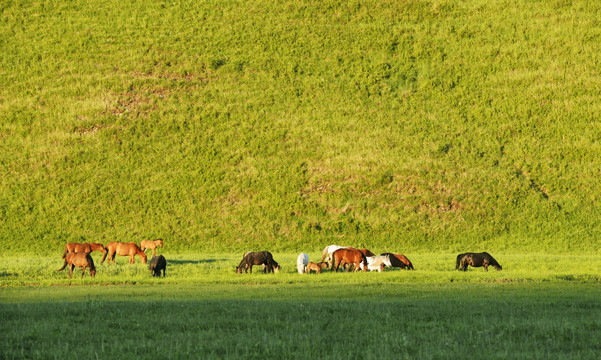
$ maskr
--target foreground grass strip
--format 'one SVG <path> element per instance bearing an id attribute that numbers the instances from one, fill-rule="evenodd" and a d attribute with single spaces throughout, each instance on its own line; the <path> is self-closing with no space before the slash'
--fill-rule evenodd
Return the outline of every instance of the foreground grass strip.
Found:
<path id="1" fill-rule="evenodd" d="M 600 288 L 593 284 L 558 282 L 550 283 L 454 284 L 397 285 L 393 284 L 304 284 L 148 285 L 1 288 L 0 315 L 9 331 L 0 341 L 1 357 L 42 359 L 57 358 L 123 357 L 154 358 L 158 354 L 176 358 L 263 358 L 267 357 L 294 358 L 454 358 L 461 351 L 476 351 L 484 358 L 593 358 L 601 348 L 601 317 Z"/>

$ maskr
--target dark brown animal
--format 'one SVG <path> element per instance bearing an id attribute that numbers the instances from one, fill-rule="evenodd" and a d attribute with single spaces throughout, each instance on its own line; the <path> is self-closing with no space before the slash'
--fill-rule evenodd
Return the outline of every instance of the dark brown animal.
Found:
<path id="1" fill-rule="evenodd" d="M 405 255 L 392 253 L 383 253 L 380 255 L 385 256 L 389 256 L 390 262 L 392 267 L 398 267 L 402 269 L 414 270 L 414 268 L 411 262 Z"/>
<path id="2" fill-rule="evenodd" d="M 87 253 L 68 253 L 64 258 L 64 266 L 56 271 L 62 271 L 65 267 L 69 266 L 69 278 L 71 278 L 73 270 L 75 266 L 82 268 L 82 279 L 84 275 L 86 268 L 89 268 L 89 271 L 92 278 L 94 278 L 96 271 L 92 257 Z"/>
<path id="3" fill-rule="evenodd" d="M 129 262 L 131 264 L 135 263 L 135 259 L 134 256 L 137 255 L 141 258 L 141 263 L 147 263 L 147 258 L 146 254 L 142 251 L 138 245 L 132 242 L 127 243 L 119 242 L 111 242 L 106 245 L 107 252 L 103 257 L 101 263 L 103 263 L 108 255 L 109 259 L 108 264 L 110 265 L 111 259 L 115 264 L 115 255 L 128 256 L 130 257 Z"/>
<path id="4" fill-rule="evenodd" d="M 252 275 L 252 267 L 255 265 L 262 265 L 262 272 L 272 272 L 276 273 L 280 270 L 280 266 L 273 258 L 272 254 L 267 251 L 263 251 L 259 252 L 248 252 L 244 254 L 243 258 L 240 263 L 236 269 L 236 272 L 241 274 L 243 270 L 247 274 L 249 270 Z"/>
<path id="5" fill-rule="evenodd" d="M 152 255 L 154 258 L 156 248 L 163 247 L 163 241 L 162 239 L 158 239 L 153 241 L 151 240 L 145 240 L 141 241 L 140 246 L 140 247 L 144 252 L 148 249 L 152 249 Z"/>
<path id="6" fill-rule="evenodd" d="M 368 267 L 368 263 L 365 255 L 360 251 L 356 249 L 350 248 L 345 248 L 343 249 L 339 249 L 333 252 L 332 257 L 333 264 L 331 270 L 338 271 L 338 269 L 341 265 L 343 266 L 346 264 L 354 264 L 353 271 L 357 271 L 361 268 L 361 264 L 363 264 L 363 271 L 367 271 Z"/>
<path id="7" fill-rule="evenodd" d="M 162 269 L 163 277 L 165 277 L 166 263 L 167 265 L 166 260 L 163 255 L 158 255 L 160 256 L 154 256 L 152 257 L 150 262 L 149 269 L 151 272 L 153 277 L 156 276 L 160 277 L 161 271 Z"/>
<path id="8" fill-rule="evenodd" d="M 375 256 L 375 254 L 368 249 L 357 249 L 362 252 L 366 257 Z"/>
<path id="9" fill-rule="evenodd" d="M 62 257 L 64 259 L 68 253 L 86 253 L 88 254 L 94 251 L 99 251 L 106 254 L 107 250 L 102 244 L 98 243 L 76 243 L 72 242 L 65 245 L 65 249 L 64 253 Z"/>
<path id="10" fill-rule="evenodd" d="M 456 269 L 460 270 L 467 271 L 468 265 L 474 267 L 484 267 L 485 270 L 488 271 L 488 266 L 493 266 L 497 271 L 502 270 L 502 266 L 487 252 L 480 253 L 467 253 L 459 254 L 456 259 Z"/>
<path id="11" fill-rule="evenodd" d="M 329 266 L 327 262 L 318 262 L 320 263 L 309 262 L 306 267 L 305 272 L 306 273 L 310 274 L 312 270 L 313 271 L 314 271 L 318 274 L 320 274 L 321 273 L 323 268 L 327 269 L 330 267 Z"/>

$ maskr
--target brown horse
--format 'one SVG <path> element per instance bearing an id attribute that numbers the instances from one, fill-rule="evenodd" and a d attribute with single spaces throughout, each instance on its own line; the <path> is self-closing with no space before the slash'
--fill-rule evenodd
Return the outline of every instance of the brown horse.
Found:
<path id="1" fill-rule="evenodd" d="M 159 247 L 163 247 L 163 241 L 162 239 L 158 239 L 153 241 L 149 240 L 145 240 L 141 241 L 140 246 L 140 247 L 145 253 L 146 249 L 152 249 L 152 255 L 154 258 L 155 254 L 155 249 Z"/>
<path id="2" fill-rule="evenodd" d="M 411 262 L 405 255 L 392 253 L 382 253 L 381 256 L 389 256 L 389 259 L 392 267 L 398 267 L 402 269 L 414 270 L 414 268 Z"/>
<path id="3" fill-rule="evenodd" d="M 137 255 L 141 258 L 141 262 L 145 264 L 147 262 L 147 258 L 146 254 L 142 251 L 138 245 L 132 242 L 127 243 L 119 242 L 111 242 L 106 245 L 107 252 L 102 259 L 101 263 L 103 263 L 106 258 L 108 253 L 109 260 L 108 263 L 110 266 L 111 259 L 115 264 L 115 255 L 128 256 L 130 257 L 129 262 L 131 264 L 135 263 L 135 259 L 134 256 Z"/>
<path id="4" fill-rule="evenodd" d="M 106 254 L 107 250 L 102 244 L 98 243 L 67 243 L 65 246 L 65 250 L 62 258 L 64 259 L 68 253 L 84 253 L 88 254 L 94 251 L 99 251 Z"/>
<path id="5" fill-rule="evenodd" d="M 332 255 L 333 263 L 331 270 L 337 271 L 340 265 L 344 266 L 346 264 L 354 264 L 353 272 L 360 269 L 360 264 L 363 264 L 363 271 L 367 271 L 368 267 L 368 263 L 365 255 L 360 251 L 356 249 L 348 248 L 335 250 Z"/>
<path id="6" fill-rule="evenodd" d="M 263 251 L 259 252 L 246 252 L 243 256 L 243 258 L 240 263 L 236 269 L 236 273 L 241 274 L 243 270 L 247 274 L 249 270 L 252 275 L 252 269 L 253 265 L 262 265 L 262 272 L 271 272 L 276 273 L 280 271 L 280 266 L 273 258 L 272 254 L 268 251 Z"/>
<path id="7" fill-rule="evenodd" d="M 312 270 L 313 271 L 314 271 L 318 274 L 320 274 L 321 273 L 323 268 L 329 269 L 329 266 L 327 262 L 318 262 L 320 263 L 309 262 L 306 267 L 305 273 L 310 274 Z"/>
<path id="8" fill-rule="evenodd" d="M 87 253 L 68 253 L 64 258 L 64 266 L 56 271 L 62 271 L 65 267 L 69 266 L 69 278 L 71 278 L 73 270 L 75 266 L 82 268 L 82 279 L 85 273 L 86 267 L 89 268 L 89 271 L 92 278 L 94 278 L 96 271 L 92 257 Z"/>
<path id="9" fill-rule="evenodd" d="M 456 264 L 456 269 L 466 271 L 467 271 L 468 264 L 473 267 L 484 267 L 485 270 L 488 271 L 488 265 L 493 266 L 497 271 L 502 270 L 502 266 L 487 252 L 480 253 L 465 253 L 457 255 Z"/>

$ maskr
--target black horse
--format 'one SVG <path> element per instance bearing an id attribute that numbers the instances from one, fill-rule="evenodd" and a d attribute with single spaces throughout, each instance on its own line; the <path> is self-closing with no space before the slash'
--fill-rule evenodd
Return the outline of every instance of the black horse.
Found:
<path id="1" fill-rule="evenodd" d="M 166 264 L 166 260 L 163 255 L 158 255 L 160 256 L 153 256 L 150 262 L 149 268 L 151 272 L 153 277 L 156 276 L 160 277 L 161 269 L 163 273 L 163 277 L 165 277 Z"/>
<path id="2" fill-rule="evenodd" d="M 243 270 L 246 274 L 249 269 L 252 274 L 252 265 L 262 265 L 262 271 L 267 273 L 272 272 L 276 273 L 280 270 L 280 266 L 273 258 L 272 254 L 267 251 L 262 251 L 260 252 L 248 252 L 244 254 L 243 258 L 240 263 L 236 269 L 236 272 L 240 274 Z"/>
<path id="3" fill-rule="evenodd" d="M 457 255 L 456 264 L 456 269 L 466 271 L 467 271 L 468 264 L 473 267 L 484 267 L 485 270 L 488 271 L 488 265 L 493 266 L 497 271 L 502 270 L 502 266 L 487 252 L 480 253 L 465 253 Z"/>

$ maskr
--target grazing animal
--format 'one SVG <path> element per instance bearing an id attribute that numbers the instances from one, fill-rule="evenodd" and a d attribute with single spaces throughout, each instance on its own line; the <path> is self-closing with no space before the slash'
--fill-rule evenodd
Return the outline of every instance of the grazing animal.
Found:
<path id="1" fill-rule="evenodd" d="M 484 267 L 485 270 L 488 271 L 488 266 L 493 266 L 497 271 L 502 270 L 502 266 L 487 252 L 480 253 L 465 253 L 457 255 L 456 264 L 456 269 L 460 270 L 467 271 L 468 265 L 474 267 Z"/>
<path id="2" fill-rule="evenodd" d="M 107 250 L 102 244 L 98 243 L 76 243 L 72 242 L 65 245 L 65 250 L 62 257 L 64 259 L 68 253 L 86 253 L 88 254 L 94 251 L 99 251 L 106 254 Z"/>
<path id="3" fill-rule="evenodd" d="M 144 253 L 147 249 L 152 249 L 152 255 L 154 258 L 155 254 L 155 249 L 159 247 L 163 247 L 163 241 L 162 239 L 158 239 L 153 241 L 151 240 L 145 240 L 141 241 L 140 246 L 140 247 Z"/>
<path id="4" fill-rule="evenodd" d="M 68 253 L 64 258 L 64 266 L 56 271 L 62 271 L 65 267 L 69 266 L 69 278 L 71 278 L 73 270 L 75 266 L 82 268 L 82 279 L 84 275 L 86 268 L 89 268 L 89 272 L 92 278 L 94 278 L 96 271 L 93 260 L 89 253 Z"/>
<path id="5" fill-rule="evenodd" d="M 368 266 L 367 267 L 369 271 L 372 271 L 377 270 L 378 272 L 382 272 L 384 267 L 387 266 L 391 267 L 392 265 L 390 261 L 390 257 L 387 255 L 382 255 L 378 256 L 366 256 L 367 262 L 368 262 Z M 361 268 L 363 268 L 363 265 L 361 265 Z"/>
<path id="6" fill-rule="evenodd" d="M 166 260 L 164 256 L 162 255 L 158 255 L 160 256 L 154 256 L 152 257 L 150 262 L 149 269 L 151 272 L 153 277 L 156 276 L 160 277 L 161 271 L 162 269 L 163 277 L 165 277 L 166 263 L 167 265 Z"/>
<path id="7" fill-rule="evenodd" d="M 305 272 L 310 275 L 311 271 L 315 271 L 318 275 L 319 274 L 321 273 L 323 268 L 329 269 L 329 266 L 327 262 L 320 262 L 318 263 L 310 262 L 306 265 L 306 269 Z"/>
<path id="8" fill-rule="evenodd" d="M 141 249 L 138 245 L 132 242 L 127 243 L 119 242 L 111 242 L 106 245 L 107 252 L 103 257 L 101 263 L 103 263 L 108 255 L 109 258 L 108 263 L 110 266 L 111 259 L 115 264 L 115 255 L 130 256 L 129 263 L 134 265 L 135 261 L 134 255 L 138 255 L 140 257 L 143 264 L 147 263 L 147 256 Z"/>
<path id="9" fill-rule="evenodd" d="M 243 270 L 247 274 L 249 269 L 252 275 L 252 267 L 255 265 L 262 265 L 262 271 L 267 273 L 271 272 L 276 273 L 280 271 L 280 266 L 273 258 L 272 254 L 267 251 L 262 251 L 260 252 L 248 252 L 244 254 L 243 258 L 240 263 L 236 269 L 236 273 L 241 274 Z"/>
<path id="10" fill-rule="evenodd" d="M 323 262 L 327 257 L 327 261 L 331 264 L 331 256 L 333 252 L 339 249 L 346 248 L 348 248 L 346 246 L 330 245 L 328 246 L 327 246 L 323 249 L 322 254 L 321 262 Z"/>
<path id="11" fill-rule="evenodd" d="M 308 263 L 309 263 L 309 259 L 308 254 L 304 253 L 300 253 L 297 259 L 297 270 L 299 274 L 303 274 Z"/>
<path id="12" fill-rule="evenodd" d="M 360 251 L 367 257 L 375 256 L 375 254 L 368 249 L 357 249 Z"/>
<path id="13" fill-rule="evenodd" d="M 414 268 L 411 262 L 405 255 L 392 253 L 383 253 L 380 255 L 384 256 L 388 255 L 390 260 L 391 265 L 389 266 L 394 267 L 398 267 L 402 269 L 414 270 Z"/>
<path id="14" fill-rule="evenodd" d="M 343 266 L 346 264 L 354 264 L 353 271 L 357 271 L 361 268 L 361 264 L 363 264 L 363 271 L 367 271 L 368 265 L 366 257 L 362 252 L 356 249 L 350 248 L 342 248 L 344 249 L 339 249 L 333 252 L 332 257 L 333 264 L 331 270 L 337 271 L 341 264 Z"/>

